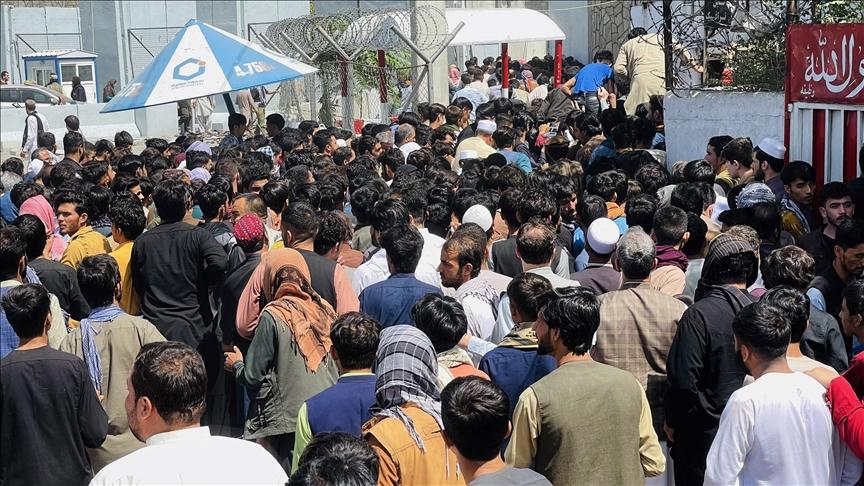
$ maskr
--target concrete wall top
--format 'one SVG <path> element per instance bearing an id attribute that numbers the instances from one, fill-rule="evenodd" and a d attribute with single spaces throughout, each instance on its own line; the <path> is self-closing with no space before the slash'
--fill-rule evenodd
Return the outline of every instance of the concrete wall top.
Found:
<path id="1" fill-rule="evenodd" d="M 166 137 L 175 137 L 177 132 L 176 104 L 170 104 L 138 110 L 133 110 L 103 114 L 99 112 L 106 104 L 83 104 L 42 107 L 37 110 L 46 117 L 50 133 L 54 133 L 58 146 L 58 150 L 62 151 L 62 138 L 66 132 L 64 118 L 69 115 L 75 115 L 79 118 L 81 131 L 90 142 L 103 138 L 112 140 L 116 132 L 126 130 L 135 138 Z M 8 154 L 16 154 L 20 149 L 24 126 L 25 109 L 5 108 L 0 111 L 0 152 L 4 157 Z"/>
<path id="2" fill-rule="evenodd" d="M 664 115 L 667 151 L 667 160 L 670 165 L 679 160 L 692 160 L 705 157 L 708 138 L 718 135 L 729 135 L 735 137 L 749 137 L 755 144 L 764 137 L 772 136 L 782 139 L 784 131 L 784 94 L 780 92 L 739 92 L 696 90 L 677 90 L 666 95 L 664 107 Z"/>

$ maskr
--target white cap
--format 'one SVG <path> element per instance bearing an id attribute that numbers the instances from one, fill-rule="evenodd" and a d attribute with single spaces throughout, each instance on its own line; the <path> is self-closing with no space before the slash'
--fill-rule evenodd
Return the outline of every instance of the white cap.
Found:
<path id="1" fill-rule="evenodd" d="M 337 147 L 346 147 L 347 145 L 347 144 L 346 140 L 339 138 L 338 139 L 337 137 L 336 142 Z"/>
<path id="2" fill-rule="evenodd" d="M 783 143 L 776 139 L 771 137 L 765 137 L 757 146 L 757 148 L 766 154 L 777 159 L 783 159 L 785 155 L 786 149 L 783 144 Z"/>
<path id="3" fill-rule="evenodd" d="M 615 222 L 608 218 L 598 218 L 590 224 L 587 233 L 587 243 L 595 253 L 602 255 L 609 254 L 616 250 L 617 243 L 620 237 L 620 232 L 619 228 Z"/>
<path id="4" fill-rule="evenodd" d="M 481 205 L 474 205 L 467 210 L 463 216 L 462 221 L 463 224 L 470 223 L 474 223 L 481 227 L 482 231 L 487 231 L 492 227 L 493 221 L 492 215 L 486 207 Z"/>
<path id="5" fill-rule="evenodd" d="M 496 131 L 497 127 L 496 123 L 491 120 L 480 120 L 477 124 L 477 132 L 480 132 L 488 134 L 492 134 Z"/>
<path id="6" fill-rule="evenodd" d="M 458 155 L 459 155 L 458 159 L 460 160 L 471 159 L 475 159 L 479 158 L 479 155 L 477 151 L 473 150 L 464 150 L 460 151 Z"/>

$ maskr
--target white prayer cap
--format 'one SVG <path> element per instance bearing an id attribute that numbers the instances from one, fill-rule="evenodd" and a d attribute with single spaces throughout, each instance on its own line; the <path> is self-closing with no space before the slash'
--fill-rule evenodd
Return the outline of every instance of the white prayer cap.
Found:
<path id="1" fill-rule="evenodd" d="M 480 120 L 477 124 L 477 132 L 480 132 L 488 134 L 492 134 L 496 131 L 497 127 L 496 123 L 491 120 Z"/>
<path id="2" fill-rule="evenodd" d="M 346 147 L 347 145 L 347 144 L 346 140 L 339 138 L 338 139 L 337 137 L 336 142 L 337 147 Z"/>
<path id="3" fill-rule="evenodd" d="M 783 159 L 786 151 L 783 143 L 776 139 L 771 137 L 767 137 L 761 140 L 756 148 L 770 156 L 777 159 Z"/>
<path id="4" fill-rule="evenodd" d="M 481 227 L 482 231 L 487 231 L 492 227 L 493 219 L 489 211 L 485 206 L 479 205 L 474 205 L 467 210 L 463 216 L 462 221 L 463 224 L 470 223 L 474 223 Z"/>
<path id="5" fill-rule="evenodd" d="M 587 243 L 595 253 L 603 255 L 609 254 L 615 251 L 620 235 L 619 227 L 610 218 L 598 218 L 589 225 L 587 236 Z"/>

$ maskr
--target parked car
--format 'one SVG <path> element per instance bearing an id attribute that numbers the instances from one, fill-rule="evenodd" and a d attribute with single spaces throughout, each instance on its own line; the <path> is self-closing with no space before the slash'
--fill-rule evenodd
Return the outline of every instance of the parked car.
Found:
<path id="1" fill-rule="evenodd" d="M 21 84 L 0 85 L 0 108 L 24 108 L 24 104 L 27 99 L 32 99 L 36 102 L 37 106 L 48 106 L 75 102 L 67 97 L 61 97 L 52 90 L 41 86 Z"/>

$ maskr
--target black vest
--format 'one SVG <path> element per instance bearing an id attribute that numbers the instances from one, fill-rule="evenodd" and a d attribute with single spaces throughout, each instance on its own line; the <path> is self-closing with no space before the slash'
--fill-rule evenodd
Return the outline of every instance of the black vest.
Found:
<path id="1" fill-rule="evenodd" d="M 311 277 L 311 286 L 319 295 L 323 299 L 330 303 L 335 311 L 337 304 L 336 292 L 334 282 L 334 275 L 336 262 L 319 255 L 311 251 L 299 249 L 297 251 L 302 255 L 309 269 Z"/>

